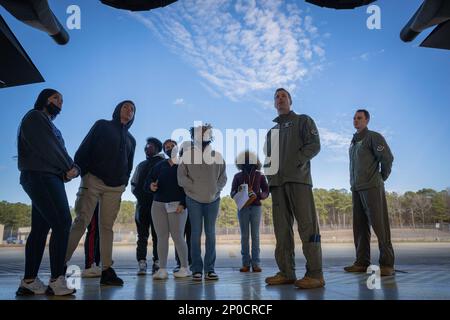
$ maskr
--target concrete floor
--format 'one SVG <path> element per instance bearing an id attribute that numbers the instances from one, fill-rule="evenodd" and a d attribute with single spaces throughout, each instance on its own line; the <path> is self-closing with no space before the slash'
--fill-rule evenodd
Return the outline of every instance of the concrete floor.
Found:
<path id="1" fill-rule="evenodd" d="M 275 274 L 277 270 L 273 255 L 274 246 L 268 245 L 262 246 L 261 253 L 263 273 L 240 273 L 240 245 L 218 245 L 217 252 L 216 271 L 220 277 L 220 281 L 203 281 L 198 283 L 188 279 L 174 279 L 171 273 L 166 281 L 154 281 L 150 275 L 136 276 L 135 248 L 130 246 L 115 246 L 115 268 L 118 274 L 125 282 L 124 287 L 99 287 L 99 279 L 80 279 L 80 288 L 75 296 L 67 298 L 50 298 L 43 296 L 28 298 L 16 298 L 15 293 L 23 272 L 24 248 L 0 248 L 0 300 L 28 299 L 119 300 L 310 300 L 412 300 L 450 300 L 450 243 L 405 243 L 395 245 L 397 275 L 392 277 L 381 278 L 381 289 L 369 289 L 367 285 L 368 274 L 349 274 L 342 271 L 343 267 L 353 261 L 354 250 L 351 244 L 323 244 L 323 255 L 324 275 L 326 282 L 326 288 L 311 290 L 298 290 L 291 285 L 275 286 L 266 286 L 264 282 L 265 277 Z M 300 252 L 296 251 L 297 276 L 302 277 L 304 270 L 304 259 Z M 47 253 L 41 268 L 40 276 L 43 281 L 48 281 L 49 274 Z M 81 246 L 77 251 L 71 263 L 83 266 L 83 252 Z M 174 265 L 173 247 L 170 248 L 169 270 Z M 377 253 L 373 260 L 376 264 Z M 374 247 L 373 252 L 379 251 Z"/>

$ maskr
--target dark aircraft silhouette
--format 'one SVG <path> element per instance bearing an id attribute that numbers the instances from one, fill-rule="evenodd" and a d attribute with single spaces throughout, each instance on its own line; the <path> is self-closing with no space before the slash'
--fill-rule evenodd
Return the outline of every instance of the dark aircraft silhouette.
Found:
<path id="1" fill-rule="evenodd" d="M 430 27 L 437 26 L 419 46 L 444 49 L 450 50 L 450 0 L 424 0 L 423 3 L 401 31 L 400 36 L 403 41 L 408 42 L 413 41 L 421 32 Z M 0 88 L 44 81 L 41 75 L 1 16 L 0 17 Z M 58 44 L 63 45 L 69 43 L 69 35 L 62 25 L 55 16 L 50 8 L 47 0 L 0 0 L 0 4 L 17 19 L 35 28 L 45 32 L 53 38 Z M 173 3 L 178 0 L 98 0 L 103 4 L 114 8 L 135 11 L 141 11 L 164 7 Z M 352 9 L 373 3 L 377 0 L 304 0 L 308 3 L 326 8 L 343 9 Z"/>
<path id="2" fill-rule="evenodd" d="M 377 0 L 305 0 L 306 2 L 317 5 L 323 7 L 338 9 L 354 9 L 354 8 L 369 4 L 376 1 Z"/>
<path id="3" fill-rule="evenodd" d="M 36 67 L 2 17 L 0 16 L 0 88 L 43 82 L 44 80 Z M 49 35 L 60 45 L 66 45 L 69 41 L 69 35 L 52 11 L 47 0 L 0 0 L 0 5 L 4 7 L 8 12 L 20 21 Z M 166 6 L 177 1 L 175 0 L 102 0 L 101 3 L 115 8 L 136 11 L 148 10 Z"/>
<path id="4" fill-rule="evenodd" d="M 422 4 L 400 33 L 400 38 L 405 42 L 413 41 L 421 32 L 430 27 L 437 26 L 424 41 L 419 45 L 422 47 L 445 49 L 450 50 L 450 0 L 424 0 Z M 352 9 L 375 2 L 377 0 L 305 0 L 306 2 L 323 7 L 338 9 Z"/>
<path id="5" fill-rule="evenodd" d="M 147 0 L 101 0 L 102 3 L 109 6 L 119 9 L 123 9 L 133 11 L 145 11 L 161 7 L 164 7 L 173 3 L 178 0 L 155 0 L 151 1 Z"/>
<path id="6" fill-rule="evenodd" d="M 19 20 L 30 26 L 45 32 L 51 36 L 58 44 L 63 45 L 68 43 L 69 39 L 69 35 L 57 18 L 55 16 L 49 6 L 47 0 L 0 0 L 0 4 L 10 13 Z"/>

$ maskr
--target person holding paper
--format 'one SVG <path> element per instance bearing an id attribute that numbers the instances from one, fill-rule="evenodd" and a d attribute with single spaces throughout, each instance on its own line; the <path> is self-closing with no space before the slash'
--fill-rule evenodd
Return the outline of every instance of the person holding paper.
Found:
<path id="1" fill-rule="evenodd" d="M 239 154 L 236 160 L 236 165 L 239 171 L 235 176 L 232 183 L 231 196 L 237 203 L 238 207 L 238 216 L 241 233 L 241 243 L 242 265 L 239 272 L 249 272 L 251 267 L 254 272 L 261 272 L 260 260 L 259 230 L 262 212 L 261 201 L 265 199 L 269 196 L 269 188 L 264 174 L 259 171 L 261 168 L 261 163 L 255 154 L 248 151 Z M 241 205 L 237 199 L 240 193 L 245 193 L 244 195 L 247 200 Z M 249 237 L 251 231 L 252 246 L 251 255 L 250 254 Z"/>
<path id="2" fill-rule="evenodd" d="M 178 164 L 176 142 L 170 139 L 163 142 L 163 149 L 169 159 L 159 162 L 150 172 L 146 182 L 144 188 L 149 188 L 154 194 L 151 210 L 152 218 L 158 240 L 157 249 L 160 262 L 160 268 L 152 277 L 156 280 L 164 280 L 168 278 L 167 265 L 169 242 L 169 232 L 173 240 L 180 259 L 181 267 L 178 271 L 172 274 L 177 278 L 190 277 L 191 273 L 188 266 L 188 248 L 184 236 L 185 227 L 187 219 L 186 202 L 186 196 L 184 190 L 178 185 L 177 174 Z"/>

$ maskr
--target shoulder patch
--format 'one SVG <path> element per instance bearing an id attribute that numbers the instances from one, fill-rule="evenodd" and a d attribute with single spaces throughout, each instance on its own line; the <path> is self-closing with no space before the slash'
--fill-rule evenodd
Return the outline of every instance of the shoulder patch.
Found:
<path id="1" fill-rule="evenodd" d="M 312 129 L 311 132 L 311 134 L 317 136 L 318 134 L 318 133 L 317 129 Z"/>
<path id="2" fill-rule="evenodd" d="M 377 150 L 379 152 L 381 152 L 386 148 L 382 145 L 378 145 Z"/>

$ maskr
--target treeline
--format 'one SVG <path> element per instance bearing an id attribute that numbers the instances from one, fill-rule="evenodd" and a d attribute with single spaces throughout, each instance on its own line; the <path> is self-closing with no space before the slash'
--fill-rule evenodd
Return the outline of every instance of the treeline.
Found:
<path id="1" fill-rule="evenodd" d="M 447 190 L 439 192 L 431 189 L 423 189 L 416 192 L 407 192 L 403 195 L 393 192 L 387 194 L 387 200 L 389 215 L 391 226 L 397 228 L 410 227 L 414 228 L 439 223 L 450 222 L 450 190 Z M 321 227 L 325 227 L 339 229 L 351 228 L 353 222 L 352 215 L 352 193 L 344 189 L 336 190 L 314 189 L 314 195 L 317 213 Z M 236 205 L 230 197 L 224 197 L 221 202 L 221 212 L 218 219 L 218 227 L 237 227 L 238 225 Z M 262 221 L 263 226 L 272 226 L 272 201 L 270 197 L 261 203 L 263 204 L 262 210 L 263 214 Z"/>
<path id="2" fill-rule="evenodd" d="M 397 228 L 409 227 L 416 228 L 437 223 L 450 222 L 450 190 L 438 191 L 431 189 L 423 189 L 416 192 L 407 192 L 401 195 L 395 192 L 387 193 L 387 200 L 391 226 Z M 326 227 L 339 229 L 352 227 L 352 193 L 344 189 L 336 190 L 314 189 L 314 195 L 319 222 L 322 227 Z M 30 226 L 31 222 L 31 206 L 25 204 L 2 201 L 0 205 L 0 224 L 5 225 L 5 233 L 9 231 L 16 232 L 18 228 Z M 217 226 L 231 228 L 239 226 L 237 216 L 236 203 L 228 196 L 224 196 L 221 201 Z M 135 203 L 131 201 L 122 201 L 120 212 L 117 219 L 118 224 L 134 224 Z M 262 222 L 263 226 L 272 226 L 272 220 L 271 197 L 262 202 Z M 75 215 L 72 208 L 72 215 Z"/>
<path id="3" fill-rule="evenodd" d="M 386 196 L 390 222 L 391 226 L 396 228 L 409 227 L 415 228 L 437 223 L 450 222 L 450 195 L 449 190 L 444 190 L 439 192 L 432 189 L 423 189 L 416 192 L 409 191 L 402 195 L 394 192 L 388 192 Z M 330 190 L 318 189 L 314 189 L 314 195 L 318 217 L 321 225 L 333 228 L 349 228 L 352 224 L 352 193 L 344 189 L 338 190 L 334 189 Z"/>

